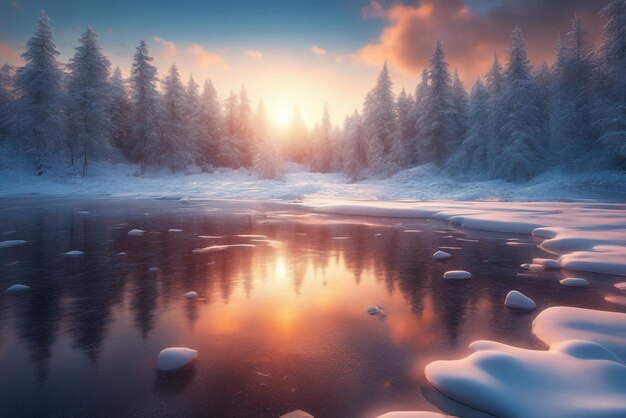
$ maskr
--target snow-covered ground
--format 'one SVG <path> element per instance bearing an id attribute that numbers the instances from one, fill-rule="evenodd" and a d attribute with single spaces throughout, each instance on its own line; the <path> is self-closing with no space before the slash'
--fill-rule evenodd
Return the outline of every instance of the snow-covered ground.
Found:
<path id="1" fill-rule="evenodd" d="M 501 180 L 479 181 L 459 181 L 443 175 L 440 170 L 430 164 L 405 170 L 389 178 L 383 179 L 370 179 L 350 184 L 342 174 L 323 174 L 306 172 L 303 167 L 288 162 L 286 178 L 279 181 L 259 179 L 252 171 L 243 170 L 218 169 L 215 173 L 178 174 L 149 172 L 142 176 L 138 175 L 138 166 L 128 164 L 119 164 L 115 166 L 101 163 L 90 165 L 88 177 L 52 172 L 38 178 L 31 169 L 24 169 L 12 161 L 0 161 L 0 196 L 23 194 L 68 195 L 107 195 L 118 196 L 163 197 L 236 198 L 275 199 L 287 200 L 313 198 L 336 198 L 366 200 L 459 200 L 546 201 L 600 199 L 605 200 L 626 199 L 626 175 L 618 172 L 576 173 L 550 172 L 524 184 L 511 184 Z"/>

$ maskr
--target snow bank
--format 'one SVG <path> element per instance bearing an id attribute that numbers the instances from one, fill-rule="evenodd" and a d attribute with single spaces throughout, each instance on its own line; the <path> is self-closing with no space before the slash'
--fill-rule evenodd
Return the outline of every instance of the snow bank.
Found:
<path id="1" fill-rule="evenodd" d="M 420 411 L 394 411 L 379 416 L 376 418 L 452 418 L 449 416 L 440 414 L 440 413 Z"/>
<path id="2" fill-rule="evenodd" d="M 518 291 L 514 290 L 509 292 L 506 296 L 505 301 L 505 305 L 511 307 L 521 309 L 531 310 L 536 308 L 536 304 L 531 298 Z"/>
<path id="3" fill-rule="evenodd" d="M 31 290 L 31 287 L 26 285 L 19 284 L 15 284 L 10 286 L 10 287 L 6 289 L 6 292 L 14 294 L 16 294 L 24 292 Z"/>
<path id="4" fill-rule="evenodd" d="M 560 283 L 565 286 L 574 287 L 588 287 L 590 283 L 586 280 L 582 278 L 566 278 L 561 280 L 560 279 Z"/>
<path id="5" fill-rule="evenodd" d="M 159 353 L 157 361 L 157 369 L 164 372 L 174 372 L 191 363 L 198 358 L 198 352 L 192 349 L 181 347 L 171 347 L 163 350 Z"/>
<path id="6" fill-rule="evenodd" d="M 468 272 L 463 270 L 454 270 L 452 271 L 448 271 L 443 274 L 444 279 L 457 280 L 462 280 L 471 278 L 471 273 Z"/>
<path id="7" fill-rule="evenodd" d="M 6 240 L 4 241 L 0 241 L 0 249 L 3 248 L 8 248 L 23 245 L 27 242 L 23 240 Z"/>

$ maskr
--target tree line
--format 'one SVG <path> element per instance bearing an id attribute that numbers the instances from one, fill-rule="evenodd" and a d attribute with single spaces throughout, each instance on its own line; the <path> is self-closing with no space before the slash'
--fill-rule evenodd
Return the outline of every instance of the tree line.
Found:
<path id="1" fill-rule="evenodd" d="M 403 90 L 397 97 L 385 63 L 375 86 L 364 99 L 362 111 L 346 117 L 342 129 L 332 124 L 326 105 L 321 120 L 309 131 L 296 106 L 284 141 L 277 140 L 269 125 L 262 99 L 253 110 L 245 88 L 221 101 L 211 81 L 206 81 L 201 89 L 192 77 L 184 84 L 174 64 L 160 81 L 145 41 L 141 41 L 135 51 L 129 79 L 124 79 L 118 67 L 111 72 L 111 64 L 99 46 L 96 33 L 88 26 L 67 66 L 60 65 L 47 16 L 42 11 L 35 34 L 28 41 L 23 66 L 15 69 L 5 64 L 0 70 L 0 147 L 32 162 L 38 175 L 57 165 L 69 164 L 75 172 L 86 174 L 90 161 L 121 158 L 139 165 L 142 174 L 147 168 L 168 168 L 174 172 L 197 166 L 207 172 L 216 167 L 253 168 L 264 178 L 281 177 L 283 160 L 296 161 L 317 172 L 342 172 L 354 182 L 369 176 L 385 176 L 419 164 L 433 163 L 450 174 L 482 179 L 499 178 L 515 182 L 526 181 L 556 165 L 567 169 L 626 169 L 626 0 L 613 0 L 600 12 L 605 19 L 602 44 L 594 49 L 579 17 L 573 17 L 571 30 L 557 41 L 555 64 L 531 66 L 521 28 L 515 27 L 504 67 L 496 55 L 488 74 L 476 81 L 468 95 L 456 71 L 451 72 L 442 43 L 436 40 L 435 51 L 413 94 Z"/>

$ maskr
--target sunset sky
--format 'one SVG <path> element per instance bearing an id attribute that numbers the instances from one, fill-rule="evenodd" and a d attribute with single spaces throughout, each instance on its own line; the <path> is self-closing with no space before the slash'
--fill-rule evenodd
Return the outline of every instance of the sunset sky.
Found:
<path id="1" fill-rule="evenodd" d="M 73 55 L 77 40 L 86 25 L 90 25 L 99 33 L 101 43 L 110 60 L 127 75 L 136 43 L 145 38 L 162 76 L 172 63 L 176 63 L 185 81 L 192 71 L 197 82 L 212 79 L 221 97 L 225 98 L 231 88 L 238 91 L 244 83 L 254 104 L 262 96 L 273 120 L 285 119 L 295 104 L 299 105 L 305 121 L 310 125 L 320 118 L 324 102 L 328 102 L 333 123 L 341 123 L 345 115 L 361 105 L 366 92 L 371 88 L 384 61 L 388 61 L 396 90 L 414 90 L 422 69 L 432 54 L 435 37 L 441 37 L 452 67 L 457 67 L 467 87 L 486 72 L 495 51 L 502 56 L 508 46 L 510 34 L 516 23 L 524 30 L 534 64 L 553 59 L 557 33 L 567 33 L 570 18 L 577 12 L 583 17 L 590 35 L 597 43 L 601 32 L 601 20 L 597 13 L 608 0 L 433 0 L 394 2 L 381 0 L 252 1 L 240 0 L 206 2 L 150 0 L 128 2 L 120 0 L 99 1 L 59 0 L 2 0 L 0 7 L 0 63 L 21 64 L 20 54 L 27 39 L 34 30 L 39 10 L 45 9 L 55 30 L 55 39 L 64 63 Z"/>

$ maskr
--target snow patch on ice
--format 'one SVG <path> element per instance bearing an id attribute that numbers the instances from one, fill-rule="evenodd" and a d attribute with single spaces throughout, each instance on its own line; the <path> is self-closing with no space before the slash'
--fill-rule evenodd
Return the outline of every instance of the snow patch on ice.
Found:
<path id="1" fill-rule="evenodd" d="M 10 287 L 6 289 L 6 292 L 14 294 L 16 294 L 24 292 L 31 290 L 31 287 L 26 285 L 19 284 L 15 284 L 10 286 Z"/>
<path id="2" fill-rule="evenodd" d="M 589 283 L 586 279 L 582 278 L 566 278 L 561 280 L 560 279 L 560 283 L 565 286 L 574 287 L 588 287 Z"/>
<path id="3" fill-rule="evenodd" d="M 23 245 L 27 242 L 23 240 L 6 240 L 4 241 L 0 241 L 0 248 L 7 248 L 14 247 L 18 246 Z"/>
<path id="4" fill-rule="evenodd" d="M 177 371 L 196 360 L 198 356 L 198 352 L 195 350 L 183 347 L 173 347 L 162 350 L 159 354 L 157 360 L 157 369 L 164 372 L 173 372 Z"/>
<path id="5" fill-rule="evenodd" d="M 194 249 L 191 251 L 195 254 L 201 254 L 227 250 L 231 248 L 254 248 L 257 246 L 253 244 L 229 244 L 225 245 L 215 245 L 207 247 Z"/>
<path id="6" fill-rule="evenodd" d="M 194 291 L 189 291 L 191 292 L 186 292 L 183 296 L 188 299 L 194 299 L 198 298 L 198 293 Z"/>
<path id="7" fill-rule="evenodd" d="M 463 270 L 451 270 L 453 271 L 448 271 L 444 273 L 443 277 L 445 278 L 443 279 L 458 280 L 462 280 L 471 278 L 471 273 L 468 272 Z"/>
<path id="8" fill-rule="evenodd" d="M 65 253 L 66 256 L 76 257 L 81 256 L 85 253 L 84 252 L 77 250 L 73 250 Z"/>
<path id="9" fill-rule="evenodd" d="M 531 298 L 516 290 L 514 290 L 509 292 L 506 296 L 505 301 L 505 305 L 514 308 L 522 309 L 531 310 L 536 308 L 536 304 Z"/>
<path id="10" fill-rule="evenodd" d="M 453 417 L 434 412 L 418 411 L 394 411 L 379 416 L 376 418 L 453 418 Z"/>
<path id="11" fill-rule="evenodd" d="M 300 410 L 296 410 L 280 416 L 279 418 L 314 418 L 314 416 L 304 411 Z"/>
<path id="12" fill-rule="evenodd" d="M 436 260 L 443 260 L 452 257 L 452 255 L 444 251 L 438 250 L 440 251 L 436 251 L 433 255 L 432 258 Z"/>
<path id="13" fill-rule="evenodd" d="M 138 229 L 133 229 L 128 232 L 129 237 L 130 236 L 143 236 L 145 233 L 145 231 Z"/>

